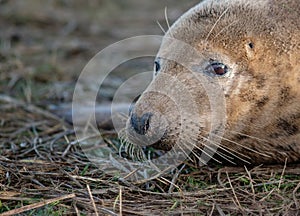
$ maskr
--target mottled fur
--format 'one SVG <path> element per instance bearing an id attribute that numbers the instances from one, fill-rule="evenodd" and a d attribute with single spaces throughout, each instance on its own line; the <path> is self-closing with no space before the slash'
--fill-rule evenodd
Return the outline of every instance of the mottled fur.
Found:
<path id="1" fill-rule="evenodd" d="M 207 0 L 191 9 L 175 22 L 166 35 L 184 41 L 203 53 L 203 62 L 210 58 L 217 58 L 232 68 L 232 76 L 220 78 L 219 83 L 223 86 L 226 102 L 226 112 L 227 120 L 224 137 L 221 144 L 220 155 L 229 155 L 228 151 L 232 152 L 236 157 L 252 163 L 283 163 L 286 159 L 290 162 L 300 161 L 300 5 L 298 0 L 221 0 L 217 1 Z M 154 147 L 169 150 L 180 133 L 180 113 L 171 100 L 166 96 L 154 94 L 151 90 L 163 90 L 167 92 L 177 91 L 170 79 L 168 84 L 163 78 L 163 74 L 174 76 L 189 86 L 200 112 L 204 115 L 203 110 L 209 110 L 209 104 L 205 93 L 194 80 L 190 71 L 175 62 L 166 60 L 162 62 L 160 71 L 154 79 L 147 92 L 141 96 L 135 107 L 135 112 L 140 115 L 156 110 L 167 119 L 168 128 L 162 138 Z M 183 129 L 188 131 L 188 136 L 193 138 L 189 140 L 196 146 L 203 147 L 203 140 L 208 130 L 209 119 L 196 123 L 192 117 L 182 120 L 188 122 L 189 127 Z M 162 118 L 154 116 L 150 123 L 150 127 L 155 127 Z M 167 52 L 168 47 L 162 45 L 160 53 Z M 177 50 L 180 56 L 181 50 Z"/>

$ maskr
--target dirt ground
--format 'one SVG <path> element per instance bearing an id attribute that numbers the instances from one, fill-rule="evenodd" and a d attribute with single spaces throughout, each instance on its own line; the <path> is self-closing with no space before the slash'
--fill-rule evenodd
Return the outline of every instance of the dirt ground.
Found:
<path id="1" fill-rule="evenodd" d="M 71 103 L 76 82 L 83 68 L 94 55 L 107 46 L 122 39 L 139 35 L 164 35 L 157 22 L 166 30 L 165 7 L 167 7 L 168 19 L 171 24 L 185 11 L 199 1 L 193 0 L 185 1 L 165 0 L 159 1 L 123 0 L 75 0 L 51 0 L 47 1 L 31 0 L 0 0 L 0 215 L 176 215 L 300 215 L 300 166 L 296 164 L 292 165 L 281 165 L 249 167 L 233 167 L 218 164 L 199 168 L 196 162 L 188 161 L 176 171 L 150 181 L 135 184 L 115 176 L 108 176 L 86 158 L 77 142 L 72 125 L 55 114 L 53 109 Z M 120 68 L 113 79 L 107 85 L 107 91 L 101 100 L 110 100 L 115 88 L 127 77 L 134 72 L 153 69 L 153 57 L 135 61 Z"/>

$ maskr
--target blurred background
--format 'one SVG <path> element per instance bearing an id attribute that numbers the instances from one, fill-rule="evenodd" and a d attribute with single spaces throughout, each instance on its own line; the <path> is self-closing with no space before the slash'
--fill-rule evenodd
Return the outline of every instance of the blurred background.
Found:
<path id="1" fill-rule="evenodd" d="M 156 0 L 152 1 L 140 0 L 52 0 L 45 1 L 35 0 L 0 0 L 0 93 L 30 103 L 45 107 L 52 104 L 58 104 L 71 102 L 74 87 L 77 79 L 82 69 L 95 54 L 110 44 L 129 37 L 148 34 L 155 35 L 164 35 L 157 22 L 159 22 L 163 28 L 168 29 L 165 17 L 165 8 L 167 8 L 167 17 L 171 24 L 184 12 L 197 3 L 199 0 L 180 1 L 170 0 Z M 109 101 L 115 87 L 122 83 L 122 77 L 140 69 L 153 70 L 153 58 L 145 58 L 130 63 L 118 69 L 120 73 L 106 82 L 108 91 L 105 95 Z"/>

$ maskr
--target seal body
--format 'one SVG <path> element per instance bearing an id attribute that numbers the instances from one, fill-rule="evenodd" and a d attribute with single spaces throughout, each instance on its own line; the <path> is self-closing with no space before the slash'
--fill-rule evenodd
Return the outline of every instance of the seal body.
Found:
<path id="1" fill-rule="evenodd" d="M 255 164 L 268 163 L 296 162 L 300 160 L 300 3 L 296 0 L 260 0 L 256 1 L 244 0 L 207 0 L 200 3 L 188 11 L 174 23 L 166 34 L 155 62 L 155 68 L 153 81 L 136 103 L 127 124 L 128 140 L 135 143 L 134 134 L 146 137 L 147 144 L 159 149 L 170 150 L 176 145 L 181 149 L 188 149 L 192 147 L 201 151 L 217 149 L 213 157 L 237 163 L 242 161 Z M 222 134 L 217 134 L 220 122 L 212 126 L 213 121 L 218 122 L 218 118 L 224 118 Z M 214 133 L 219 140 L 213 141 L 209 139 Z M 188 51 L 184 45 L 177 45 L 181 43 L 188 47 L 192 47 L 193 51 Z M 224 101 L 217 104 L 211 101 L 217 100 Z M 143 146 L 144 141 L 136 144 Z M 176 44 L 172 39 L 180 42 Z M 218 113 L 224 113 L 218 117 Z M 195 52 L 197 57 L 193 58 Z"/>

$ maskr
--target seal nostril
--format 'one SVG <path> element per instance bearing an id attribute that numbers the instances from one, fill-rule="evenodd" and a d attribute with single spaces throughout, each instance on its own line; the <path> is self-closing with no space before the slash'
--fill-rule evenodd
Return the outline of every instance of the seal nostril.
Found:
<path id="1" fill-rule="evenodd" d="M 150 121 L 152 114 L 153 113 L 146 113 L 139 117 L 134 113 L 132 113 L 131 116 L 130 121 L 131 125 L 135 131 L 137 133 L 141 135 L 145 135 L 148 130 L 150 126 Z"/>
<path id="2" fill-rule="evenodd" d="M 143 115 L 142 118 L 143 129 L 146 133 L 147 132 L 150 126 L 150 119 L 152 115 L 151 113 L 147 113 Z"/>

